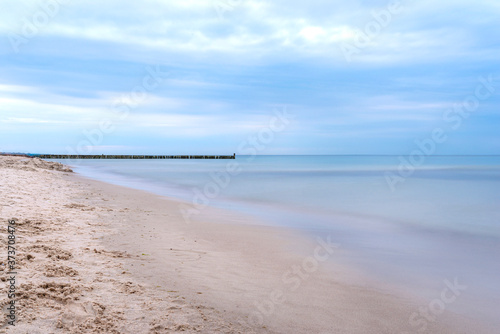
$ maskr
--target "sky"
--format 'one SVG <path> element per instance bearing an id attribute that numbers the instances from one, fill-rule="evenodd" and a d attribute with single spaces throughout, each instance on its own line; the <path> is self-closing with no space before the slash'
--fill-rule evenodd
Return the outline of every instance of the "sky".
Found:
<path id="1" fill-rule="evenodd" d="M 500 0 L 403 0 L 399 1 L 275 0 L 146 0 L 140 1 L 118 0 L 0 0 L 0 151 L 10 152 L 75 154 L 243 154 L 253 149 L 260 154 L 386 154 L 405 155 L 421 149 L 426 154 L 500 154 Z"/>

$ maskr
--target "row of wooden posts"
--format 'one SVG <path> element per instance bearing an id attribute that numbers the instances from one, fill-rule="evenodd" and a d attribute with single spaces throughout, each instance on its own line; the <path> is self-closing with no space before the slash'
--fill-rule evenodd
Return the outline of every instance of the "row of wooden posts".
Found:
<path id="1" fill-rule="evenodd" d="M 44 159 L 235 159 L 235 154 L 231 155 L 69 155 L 47 154 L 31 154 L 30 157 L 36 157 Z"/>

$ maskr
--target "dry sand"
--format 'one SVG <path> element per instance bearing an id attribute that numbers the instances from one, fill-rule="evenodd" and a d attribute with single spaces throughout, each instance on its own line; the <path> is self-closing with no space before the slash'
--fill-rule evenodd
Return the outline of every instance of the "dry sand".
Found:
<path id="1" fill-rule="evenodd" d="M 186 224 L 179 211 L 182 202 L 139 191 L 81 178 L 62 165 L 37 159 L 14 157 L 0 157 L 0 221 L 2 228 L 0 251 L 7 255 L 7 225 L 10 218 L 17 222 L 17 293 L 18 319 L 15 327 L 5 325 L 0 332 L 19 333 L 325 333 L 419 333 L 409 322 L 410 315 L 430 302 L 412 300 L 363 285 L 362 274 L 336 264 L 335 258 L 342 249 L 320 245 L 327 243 L 306 239 L 292 231 L 255 225 L 246 218 L 214 210 Z M 425 333 L 494 333 L 478 326 L 474 321 L 445 311 L 434 321 L 428 321 Z M 0 292 L 0 302 L 5 310 L 8 301 L 6 283 Z M 4 259 L 1 264 L 2 280 L 6 281 L 6 263 Z"/>

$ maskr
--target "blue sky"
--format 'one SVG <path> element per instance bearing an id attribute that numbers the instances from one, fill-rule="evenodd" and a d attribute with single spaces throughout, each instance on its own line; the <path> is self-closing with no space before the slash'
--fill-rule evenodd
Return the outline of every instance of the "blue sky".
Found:
<path id="1" fill-rule="evenodd" d="M 272 139 L 259 143 L 261 154 L 409 154 L 417 147 L 414 141 L 432 138 L 432 130 L 443 129 L 447 139 L 437 145 L 434 154 L 500 154 L 500 34 L 500 2 L 496 0 L 390 1 L 281 0 L 267 1 L 243 0 L 126 1 L 34 0 L 0 1 L 0 151 L 63 153 L 223 154 L 237 152 L 252 137 L 256 138 L 267 129 L 277 111 L 293 115 L 284 128 L 273 133 Z M 154 83 L 149 77 L 154 69 L 161 72 L 161 78 Z M 108 121 L 112 129 L 104 133 L 98 124 Z M 130 111 L 125 115 L 118 112 L 120 106 Z"/>

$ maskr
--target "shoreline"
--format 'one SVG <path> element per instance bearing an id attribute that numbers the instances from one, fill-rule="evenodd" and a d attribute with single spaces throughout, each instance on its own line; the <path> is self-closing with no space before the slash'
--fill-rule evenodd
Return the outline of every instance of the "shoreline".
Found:
<path id="1" fill-rule="evenodd" d="M 9 187 L 2 191 L 2 220 L 18 217 L 22 268 L 26 279 L 19 286 L 25 307 L 17 327 L 32 333 L 63 333 L 69 330 L 73 333 L 113 332 L 126 333 L 167 333 L 181 331 L 189 333 L 393 333 L 416 332 L 419 327 L 412 326 L 407 320 L 422 304 L 367 287 L 343 283 L 358 274 L 335 264 L 335 251 L 343 251 L 325 239 L 313 242 L 288 229 L 235 223 L 246 218 L 218 210 L 186 225 L 177 208 L 183 202 L 142 191 L 96 181 L 64 171 L 53 171 L 48 166 L 59 165 L 50 161 L 44 166 L 24 166 L 17 161 L 10 168 L 0 165 L 1 176 Z M 426 322 L 426 333 L 450 333 L 460 332 L 490 333 L 472 320 L 460 319 L 458 315 L 443 313 L 437 320 Z M 0 158 L 3 162 L 23 158 Z M 58 190 L 50 194 L 48 187 Z"/>

